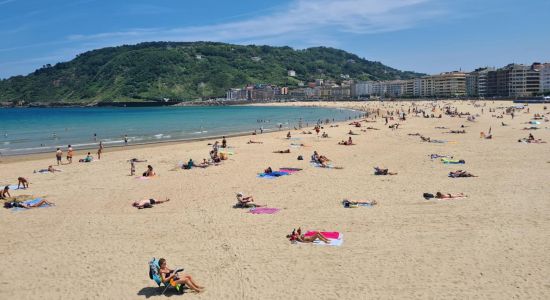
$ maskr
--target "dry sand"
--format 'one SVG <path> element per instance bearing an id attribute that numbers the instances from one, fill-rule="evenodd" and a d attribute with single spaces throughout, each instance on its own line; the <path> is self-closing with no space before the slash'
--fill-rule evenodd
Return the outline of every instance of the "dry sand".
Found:
<path id="1" fill-rule="evenodd" d="M 313 135 L 292 134 L 313 147 L 291 148 L 292 154 L 275 154 L 271 151 L 290 148 L 285 132 L 232 138 L 227 141 L 236 153 L 221 165 L 202 169 L 170 171 L 178 162 L 206 158 L 210 148 L 205 141 L 155 146 L 111 152 L 106 148 L 102 160 L 87 164 L 62 165 L 63 173 L 33 174 L 33 170 L 47 167 L 56 157 L 0 163 L 0 183 L 13 183 L 18 176 L 25 176 L 32 182 L 29 191 L 12 191 L 12 195 L 33 194 L 55 202 L 57 207 L 15 212 L 0 208 L 0 270 L 0 299 L 163 299 L 156 284 L 148 278 L 148 261 L 153 257 L 165 257 L 171 267 L 181 266 L 207 289 L 203 294 L 168 295 L 189 299 L 550 299 L 550 144 L 523 144 L 516 141 L 529 134 L 523 128 L 534 112 L 543 112 L 542 105 L 530 105 L 530 113 L 519 113 L 514 120 L 491 118 L 488 107 L 511 106 L 510 102 L 485 102 L 484 112 L 475 124 L 463 118 L 428 119 L 411 117 L 396 131 L 389 130 L 380 117 L 377 123 L 362 123 L 382 130 L 363 132 L 344 123 L 337 128 L 324 127 L 330 138 L 320 139 Z M 343 232 L 345 241 L 341 247 L 326 247 L 307 244 L 292 245 L 284 236 L 299 225 L 303 228 Z M 283 209 L 275 215 L 253 215 L 232 207 L 237 191 L 253 194 L 257 202 Z M 129 176 L 129 165 L 126 160 L 134 157 L 146 159 L 160 175 L 153 180 L 139 180 Z M 272 180 L 257 178 L 255 174 L 267 167 L 303 167 L 302 172 Z M 314 168 L 307 161 L 314 149 L 328 157 L 343 170 Z M 424 200 L 421 193 L 438 191 L 452 193 L 465 192 L 469 198 L 452 200 Z M 343 209 L 340 202 L 343 198 L 377 200 L 379 205 L 372 208 Z M 173 199 L 152 209 L 138 210 L 130 206 L 133 201 L 151 197 Z M 467 161 L 465 165 L 445 165 L 428 157 L 430 153 L 448 154 Z M 322 105 L 381 107 L 386 108 L 408 107 L 409 103 L 326 103 Z M 448 171 L 464 168 L 480 177 L 452 179 L 447 177 Z M 432 138 L 455 141 L 447 144 L 424 143 L 417 137 L 407 135 L 416 131 Z M 400 173 L 396 176 L 373 176 L 373 166 L 383 166 Z M 361 135 L 353 136 L 356 146 L 338 146 L 337 142 L 346 138 L 350 127 Z M 481 114 L 481 107 L 475 107 L 468 102 L 453 102 L 461 111 Z M 550 142 L 550 123 L 543 123 L 534 136 Z M 446 134 L 435 125 L 458 129 L 464 123 L 468 134 Z M 493 140 L 479 139 L 479 132 L 487 130 L 492 125 Z M 136 172 L 143 173 L 148 163 L 138 163 Z M 251 138 L 264 144 L 245 144 Z M 298 155 L 304 155 L 305 161 L 295 160 Z M 511 125 L 502 128 L 501 121 Z"/>

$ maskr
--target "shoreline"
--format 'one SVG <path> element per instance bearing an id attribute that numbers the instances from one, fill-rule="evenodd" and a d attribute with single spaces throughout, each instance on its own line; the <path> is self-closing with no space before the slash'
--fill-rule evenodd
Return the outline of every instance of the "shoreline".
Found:
<path id="1" fill-rule="evenodd" d="M 241 131 L 224 134 L 214 134 L 210 136 L 196 137 L 176 139 L 170 139 L 144 142 L 132 143 L 125 145 L 122 141 L 120 144 L 104 146 L 104 152 L 112 152 L 106 150 L 110 149 L 115 151 L 119 151 L 125 149 L 130 149 L 145 148 L 149 146 L 154 147 L 158 145 L 166 145 L 182 143 L 189 143 L 207 140 L 220 139 L 224 136 L 229 137 L 237 137 L 249 135 L 253 136 L 254 128 L 249 131 Z M 43 159 L 55 153 L 55 150 L 50 149 L 46 150 L 29 153 L 21 153 L 4 155 L 0 153 L 0 163 L 22 161 L 27 159 L 32 160 Z M 276 105 L 273 103 L 257 103 L 255 104 L 240 104 L 234 106 L 271 106 L 275 107 L 279 106 L 296 107 L 316 107 L 334 109 L 344 109 L 359 113 L 363 112 L 360 110 L 347 107 L 332 107 L 314 106 L 302 104 L 298 105 Z M 98 149 L 99 141 L 92 146 L 87 146 L 73 150 L 76 154 L 92 152 Z M 264 133 L 276 132 L 281 130 L 267 128 L 269 129 L 264 129 Z M 283 127 L 283 130 L 292 130 L 295 128 L 289 127 Z M 336 119 L 335 123 L 341 122 Z"/>

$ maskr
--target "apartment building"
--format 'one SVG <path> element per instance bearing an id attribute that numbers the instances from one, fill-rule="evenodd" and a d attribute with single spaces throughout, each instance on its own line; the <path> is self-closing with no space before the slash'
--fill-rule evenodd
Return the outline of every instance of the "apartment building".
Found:
<path id="1" fill-rule="evenodd" d="M 442 73 L 438 75 L 430 76 L 433 78 L 434 92 L 434 96 L 439 97 L 461 97 L 466 96 L 466 74 L 462 72 L 450 72 Z"/>
<path id="2" fill-rule="evenodd" d="M 546 93 L 550 92 L 550 63 L 546 63 L 541 65 L 540 72 L 540 92 L 542 93 Z"/>

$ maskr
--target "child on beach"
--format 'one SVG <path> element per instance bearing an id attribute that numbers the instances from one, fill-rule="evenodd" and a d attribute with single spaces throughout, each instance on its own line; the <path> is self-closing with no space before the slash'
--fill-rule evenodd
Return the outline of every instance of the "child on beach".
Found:
<path id="1" fill-rule="evenodd" d="M 19 189 L 22 185 L 23 190 L 24 189 L 29 187 L 29 184 L 27 179 L 23 177 L 18 177 L 18 187 Z"/>

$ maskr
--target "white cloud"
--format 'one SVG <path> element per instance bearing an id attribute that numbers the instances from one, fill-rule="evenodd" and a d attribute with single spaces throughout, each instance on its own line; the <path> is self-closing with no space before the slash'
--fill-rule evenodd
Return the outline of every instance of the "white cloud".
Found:
<path id="1" fill-rule="evenodd" d="M 8 4 L 9 3 L 17 1 L 15 0 L 3 0 L 5 1 L 0 1 L 0 5 Z"/>
<path id="2" fill-rule="evenodd" d="M 334 41 L 334 35 L 345 33 L 352 34 L 367 34 L 399 30 L 412 27 L 419 23 L 445 13 L 427 6 L 435 0 L 342 0 L 338 1 L 326 0 L 294 0 L 291 4 L 276 11 L 270 11 L 245 20 L 200 26 L 194 26 L 175 28 L 153 28 L 101 33 L 89 35 L 72 35 L 67 38 L 72 41 L 79 41 L 98 42 L 98 44 L 127 43 L 134 43 L 144 41 L 160 40 L 179 41 L 195 41 L 200 40 L 234 42 L 252 42 L 261 41 L 265 43 L 291 41 L 300 39 L 313 41 L 323 41 L 326 37 Z"/>

